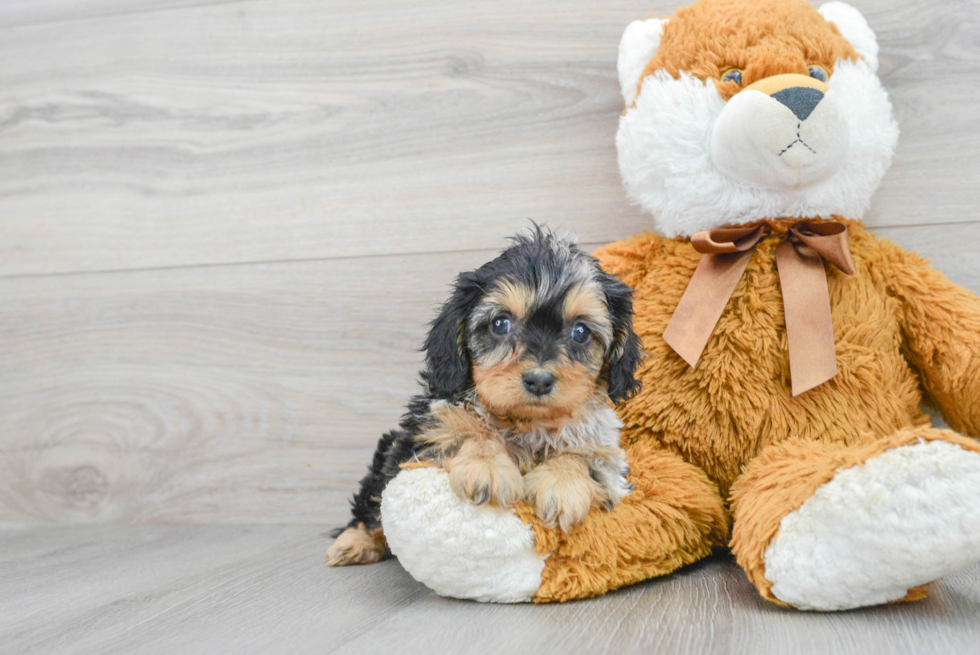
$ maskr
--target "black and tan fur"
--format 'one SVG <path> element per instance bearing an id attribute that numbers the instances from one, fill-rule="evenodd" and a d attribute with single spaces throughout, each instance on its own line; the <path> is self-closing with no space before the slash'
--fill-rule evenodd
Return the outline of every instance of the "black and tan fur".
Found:
<path id="1" fill-rule="evenodd" d="M 513 246 L 477 270 L 460 274 L 451 297 L 443 306 L 425 342 L 426 361 L 421 377 L 425 393 L 412 399 L 398 429 L 382 436 L 369 470 L 352 502 L 352 519 L 327 554 L 327 565 L 374 563 L 386 555 L 380 520 L 380 495 L 404 462 L 428 460 L 447 470 L 453 490 L 467 502 L 507 507 L 525 498 L 546 524 L 568 530 L 583 520 L 591 507 L 614 507 L 628 491 L 626 459 L 619 445 L 620 422 L 611 406 L 639 390 L 633 374 L 640 360 L 640 343 L 632 328 L 631 290 L 573 244 L 537 227 L 513 239 Z"/>

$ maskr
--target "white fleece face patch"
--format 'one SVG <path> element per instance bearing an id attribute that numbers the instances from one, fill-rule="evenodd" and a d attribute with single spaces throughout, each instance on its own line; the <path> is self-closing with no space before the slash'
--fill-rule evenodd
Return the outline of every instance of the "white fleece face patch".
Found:
<path id="1" fill-rule="evenodd" d="M 727 119 L 720 121 L 727 107 L 742 94 L 725 103 L 712 81 L 702 81 L 683 72 L 678 80 L 661 70 L 645 78 L 635 105 L 621 117 L 616 139 L 620 171 L 628 197 L 653 215 L 656 230 L 667 237 L 688 236 L 697 231 L 774 217 L 809 217 L 839 215 L 850 218 L 861 218 L 891 161 L 899 133 L 888 97 L 871 67 L 864 61 L 839 60 L 828 82 L 828 97 L 833 100 L 820 115 L 815 109 L 801 138 L 816 151 L 818 143 L 823 154 L 809 162 L 813 167 L 806 171 L 806 153 L 799 153 L 796 170 L 776 166 L 777 153 L 765 160 L 767 117 L 753 113 L 751 100 L 739 100 Z M 741 150 L 739 155 L 712 155 L 712 142 L 734 139 L 727 147 Z M 789 133 L 779 126 L 773 128 L 771 141 L 785 140 Z M 740 138 L 753 140 L 752 152 L 737 142 Z"/>
<path id="2" fill-rule="evenodd" d="M 451 489 L 448 474 L 436 468 L 402 470 L 388 485 L 382 495 L 381 514 L 384 533 L 389 547 L 404 568 L 417 580 L 443 596 L 490 602 L 514 603 L 529 601 L 540 587 L 544 561 L 536 554 L 533 532 L 513 511 L 469 504 L 461 500 Z"/>
<path id="3" fill-rule="evenodd" d="M 807 90 L 823 97 L 809 113 L 799 116 L 784 104 L 767 94 L 756 90 L 746 90 L 737 94 L 727 102 L 714 125 L 710 144 L 711 160 L 721 173 L 755 187 L 777 190 L 801 189 L 827 179 L 841 168 L 850 146 L 848 125 L 832 92 L 824 95 L 815 90 Z"/>
<path id="4" fill-rule="evenodd" d="M 782 519 L 779 531 L 765 552 L 765 577 L 773 583 L 772 595 L 798 609 L 841 610 L 884 603 L 904 597 L 910 588 L 922 585 L 980 560 L 980 455 L 947 442 L 922 440 L 918 444 L 892 449 L 862 464 L 836 473 L 833 479 L 820 487 L 802 506 Z"/>

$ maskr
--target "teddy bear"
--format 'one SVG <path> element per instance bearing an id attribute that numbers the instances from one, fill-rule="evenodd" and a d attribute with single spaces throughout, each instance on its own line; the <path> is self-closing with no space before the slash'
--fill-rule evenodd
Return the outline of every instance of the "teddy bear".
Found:
<path id="1" fill-rule="evenodd" d="M 623 33 L 617 68 L 625 107 L 615 141 L 626 195 L 651 215 L 654 231 L 611 244 L 596 252 L 603 266 L 634 288 L 635 327 L 647 352 L 639 373 L 643 390 L 619 408 L 633 491 L 613 510 L 594 509 L 582 524 L 568 532 L 546 527 L 524 502 L 508 510 L 465 503 L 453 493 L 445 473 L 434 467 L 411 467 L 399 473 L 383 493 L 381 515 L 389 547 L 413 576 L 442 595 L 496 602 L 549 602 L 584 598 L 673 571 L 727 546 L 763 599 L 801 610 L 839 610 L 923 598 L 931 581 L 980 560 L 980 375 L 980 299 L 954 284 L 918 256 L 870 233 L 860 221 L 892 158 L 899 132 L 887 94 L 877 76 L 877 37 L 857 10 L 836 0 L 815 8 L 804 0 L 700 0 L 667 18 L 634 21 Z M 938 409 L 952 429 L 935 429 L 920 407 L 923 402 Z"/>

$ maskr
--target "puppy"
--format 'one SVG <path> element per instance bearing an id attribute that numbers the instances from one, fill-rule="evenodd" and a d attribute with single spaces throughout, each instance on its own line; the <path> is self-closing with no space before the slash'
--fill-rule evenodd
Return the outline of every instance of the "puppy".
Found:
<path id="1" fill-rule="evenodd" d="M 611 406 L 639 390 L 634 374 L 641 357 L 640 341 L 632 328 L 631 288 L 601 269 L 597 260 L 578 249 L 573 243 L 538 227 L 512 239 L 513 246 L 477 270 L 460 274 L 450 299 L 443 306 L 424 343 L 425 363 L 421 376 L 424 393 L 412 399 L 398 429 L 381 437 L 368 472 L 352 502 L 352 519 L 326 554 L 328 566 L 378 562 L 387 553 L 379 517 L 382 490 L 405 462 L 427 460 L 447 470 L 452 489 L 467 502 L 507 507 L 525 498 L 546 525 L 567 531 L 584 520 L 591 507 L 613 508 L 630 490 L 626 458 L 619 444 L 620 421 Z"/>

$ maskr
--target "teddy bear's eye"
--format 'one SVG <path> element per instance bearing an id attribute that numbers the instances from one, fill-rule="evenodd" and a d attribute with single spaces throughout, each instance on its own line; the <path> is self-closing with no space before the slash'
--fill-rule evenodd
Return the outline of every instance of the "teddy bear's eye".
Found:
<path id="1" fill-rule="evenodd" d="M 722 82 L 734 82 L 740 86 L 742 85 L 742 70 L 734 68 L 732 68 L 723 72 L 720 78 Z"/>
<path id="2" fill-rule="evenodd" d="M 829 75 L 826 69 L 819 65 L 810 65 L 808 69 L 809 75 L 814 78 L 822 82 L 827 82 Z"/>

